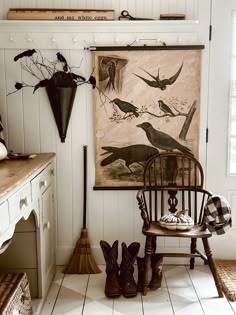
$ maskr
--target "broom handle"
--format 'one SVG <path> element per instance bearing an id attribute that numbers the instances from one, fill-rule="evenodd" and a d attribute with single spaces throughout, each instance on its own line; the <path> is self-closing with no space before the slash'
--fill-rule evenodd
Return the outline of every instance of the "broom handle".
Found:
<path id="1" fill-rule="evenodd" d="M 84 177 L 83 175 L 84 181 L 83 186 L 84 191 L 83 202 L 83 229 L 86 229 L 86 216 L 87 200 L 87 147 L 85 144 L 83 148 L 84 150 Z"/>

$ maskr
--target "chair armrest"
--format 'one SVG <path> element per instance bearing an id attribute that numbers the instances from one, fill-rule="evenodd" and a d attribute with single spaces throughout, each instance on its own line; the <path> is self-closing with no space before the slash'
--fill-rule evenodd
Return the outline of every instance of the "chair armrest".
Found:
<path id="1" fill-rule="evenodd" d="M 136 197 L 138 201 L 139 208 L 141 211 L 141 216 L 144 222 L 144 224 L 143 224 L 145 228 L 148 228 L 150 224 L 150 220 L 148 212 L 146 208 L 146 204 L 145 200 L 144 193 L 146 190 L 147 189 L 140 189 L 138 192 Z"/>

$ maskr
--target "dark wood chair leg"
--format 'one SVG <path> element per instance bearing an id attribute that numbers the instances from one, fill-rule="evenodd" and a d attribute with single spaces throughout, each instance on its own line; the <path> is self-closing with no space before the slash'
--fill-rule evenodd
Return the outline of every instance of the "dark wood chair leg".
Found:
<path id="1" fill-rule="evenodd" d="M 212 273 L 215 283 L 218 293 L 219 297 L 223 297 L 223 295 L 222 286 L 217 274 L 217 272 L 214 260 L 212 256 L 212 252 L 210 248 L 209 243 L 207 238 L 202 238 L 203 243 L 205 252 L 208 259 L 208 264 Z"/>
<path id="2" fill-rule="evenodd" d="M 195 254 L 196 252 L 196 247 L 197 239 L 195 238 L 191 238 L 191 247 L 190 245 L 191 254 Z M 190 260 L 190 269 L 194 269 L 195 259 L 195 257 L 191 257 Z"/>
<path id="3" fill-rule="evenodd" d="M 147 236 L 146 238 L 145 251 L 145 270 L 144 274 L 143 291 L 143 295 L 146 295 L 147 293 L 149 281 L 149 272 L 151 265 L 151 256 L 153 251 L 152 247 L 153 243 L 152 245 L 153 238 L 151 236 Z"/>

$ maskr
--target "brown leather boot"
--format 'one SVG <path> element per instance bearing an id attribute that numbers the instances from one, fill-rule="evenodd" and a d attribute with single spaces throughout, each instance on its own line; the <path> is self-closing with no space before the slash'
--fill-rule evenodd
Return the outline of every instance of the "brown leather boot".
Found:
<path id="1" fill-rule="evenodd" d="M 136 260 L 137 260 L 138 274 L 137 291 L 139 292 L 143 292 L 144 272 L 145 274 L 145 259 L 140 257 L 137 257 Z"/>
<path id="2" fill-rule="evenodd" d="M 162 275 L 163 260 L 163 256 L 158 254 L 153 254 L 151 259 L 152 275 L 151 280 L 149 284 L 149 288 L 150 288 L 153 290 L 155 290 L 161 287 Z"/>
<path id="3" fill-rule="evenodd" d="M 137 295 L 137 290 L 136 283 L 133 276 L 134 270 L 134 263 L 140 247 L 140 244 L 136 242 L 131 243 L 128 248 L 124 242 L 120 245 L 122 245 L 122 259 L 120 267 L 120 280 L 122 288 L 122 293 L 124 297 L 133 297 Z"/>
<path id="4" fill-rule="evenodd" d="M 112 248 L 106 241 L 100 240 L 100 245 L 102 249 L 106 264 L 106 274 L 107 274 L 105 286 L 105 296 L 113 298 L 118 297 L 121 295 L 121 291 L 119 277 L 119 267 L 117 263 L 118 253 L 118 240 L 117 240 L 113 243 Z"/>

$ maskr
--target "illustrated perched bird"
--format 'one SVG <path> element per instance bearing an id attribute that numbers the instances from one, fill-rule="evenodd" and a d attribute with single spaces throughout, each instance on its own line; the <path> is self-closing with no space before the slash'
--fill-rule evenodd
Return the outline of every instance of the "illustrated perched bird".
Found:
<path id="1" fill-rule="evenodd" d="M 169 114 L 173 116 L 175 116 L 175 115 L 168 105 L 165 104 L 162 100 L 158 100 L 158 102 L 160 110 L 167 114 Z"/>
<path id="2" fill-rule="evenodd" d="M 99 80 L 101 81 L 109 79 L 108 80 L 105 89 L 109 91 L 112 87 L 113 90 L 115 90 L 115 80 L 117 67 L 118 63 L 118 59 L 117 58 L 107 57 L 102 57 L 100 61 L 99 72 Z"/>
<path id="3" fill-rule="evenodd" d="M 148 139 L 153 146 L 163 150 L 170 151 L 172 151 L 176 149 L 182 152 L 189 153 L 191 153 L 191 150 L 187 147 L 182 145 L 172 137 L 165 133 L 155 129 L 149 122 L 145 122 L 136 126 L 142 128 L 145 132 Z"/>
<path id="4" fill-rule="evenodd" d="M 131 173 L 133 173 L 129 166 L 134 163 L 142 164 L 140 163 L 143 162 L 147 161 L 150 157 L 159 152 L 156 148 L 150 146 L 139 144 L 135 145 L 133 145 L 119 148 L 119 147 L 106 146 L 102 147 L 102 149 L 108 151 L 102 154 L 103 155 L 111 153 L 108 157 L 101 161 L 101 166 L 105 166 L 110 164 L 119 159 L 124 160 L 125 162 L 126 167 L 128 168 Z"/>
<path id="5" fill-rule="evenodd" d="M 36 50 L 34 49 L 31 49 L 27 50 L 21 53 L 14 57 L 14 61 L 16 62 L 17 60 L 22 58 L 25 57 L 31 57 L 35 52 L 36 54 Z"/>
<path id="6" fill-rule="evenodd" d="M 57 60 L 63 63 L 64 64 L 63 67 L 64 72 L 67 72 L 68 70 L 68 66 L 67 61 L 63 55 L 59 52 L 56 53 L 57 57 Z"/>
<path id="7" fill-rule="evenodd" d="M 105 90 L 108 89 L 109 91 L 112 87 L 113 90 L 115 90 L 115 82 L 116 70 L 117 62 L 114 60 L 110 60 L 107 65 L 108 69 L 108 80 Z"/>
<path id="8" fill-rule="evenodd" d="M 130 103 L 125 101 L 120 100 L 119 98 L 116 98 L 111 101 L 112 102 L 118 106 L 121 111 L 125 113 L 124 118 L 127 113 L 131 113 L 133 114 L 137 117 L 140 115 L 137 113 L 138 109 L 137 107 Z"/>
<path id="9" fill-rule="evenodd" d="M 172 85 L 177 79 L 182 69 L 183 65 L 183 62 L 179 69 L 173 76 L 168 79 L 166 79 L 160 80 L 159 73 L 159 69 L 158 71 L 158 75 L 156 76 L 154 76 L 148 72 L 146 70 L 142 69 L 144 71 L 150 76 L 155 80 L 153 81 L 149 80 L 145 78 L 134 73 L 134 75 L 140 78 L 141 79 L 151 87 L 156 88 L 160 88 L 158 89 L 165 90 L 167 87 L 167 85 Z"/>

